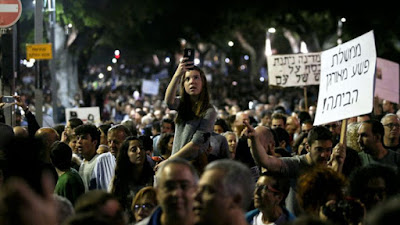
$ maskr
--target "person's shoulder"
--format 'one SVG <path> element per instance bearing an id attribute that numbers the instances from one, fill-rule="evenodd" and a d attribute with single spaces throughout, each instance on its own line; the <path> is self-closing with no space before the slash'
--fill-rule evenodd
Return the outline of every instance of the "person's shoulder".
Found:
<path id="1" fill-rule="evenodd" d="M 260 210 L 256 208 L 257 209 L 254 209 L 250 211 L 248 211 L 245 215 L 247 222 L 251 223 L 253 219 L 253 217 L 260 213 Z"/>
<path id="2" fill-rule="evenodd" d="M 103 160 L 115 160 L 113 155 L 109 152 L 105 152 L 107 153 L 104 153 L 97 155 L 97 159 L 98 161 Z"/>
<path id="3" fill-rule="evenodd" d="M 96 164 L 98 165 L 100 164 L 105 165 L 109 165 L 114 166 L 116 164 L 116 160 L 114 156 L 109 152 L 105 153 L 103 153 L 99 155 L 97 155 L 97 157 Z"/>
<path id="4" fill-rule="evenodd" d="M 217 113 L 217 109 L 216 106 L 212 105 L 211 104 L 207 110 L 208 113 Z"/>
<path id="5" fill-rule="evenodd" d="M 150 221 L 150 216 L 145 218 L 141 221 L 136 223 L 133 224 L 136 225 L 148 225 Z"/>
<path id="6" fill-rule="evenodd" d="M 160 219 L 162 212 L 161 207 L 157 207 L 153 213 L 149 216 L 145 218 L 141 221 L 135 224 L 136 225 L 156 225 L 160 224 L 157 222 L 161 220 Z"/>
<path id="7" fill-rule="evenodd" d="M 307 161 L 307 155 L 305 154 L 301 154 L 303 155 L 296 155 L 288 157 L 279 157 L 285 162 L 296 162 L 300 164 L 304 163 L 307 164 L 308 164 Z"/>

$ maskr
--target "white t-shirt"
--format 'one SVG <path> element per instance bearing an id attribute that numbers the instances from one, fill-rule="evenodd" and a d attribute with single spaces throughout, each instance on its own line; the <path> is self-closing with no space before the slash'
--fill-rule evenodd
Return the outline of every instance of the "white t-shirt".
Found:
<path id="1" fill-rule="evenodd" d="M 83 161 L 79 169 L 79 173 L 83 181 L 85 187 L 85 191 L 86 193 L 89 189 L 89 185 L 93 172 L 95 166 L 97 161 L 97 157 L 100 156 L 96 154 L 90 161 L 84 160 Z"/>
<path id="2" fill-rule="evenodd" d="M 260 212 L 258 214 L 254 216 L 253 221 L 251 225 L 277 225 L 274 222 L 270 223 L 263 223 L 262 218 L 263 214 L 264 213 Z"/>

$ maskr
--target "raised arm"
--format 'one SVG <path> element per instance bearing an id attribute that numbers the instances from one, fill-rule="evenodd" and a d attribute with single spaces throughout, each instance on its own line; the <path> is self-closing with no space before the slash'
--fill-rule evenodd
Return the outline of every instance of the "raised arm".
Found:
<path id="1" fill-rule="evenodd" d="M 27 120 L 28 126 L 28 132 L 30 137 L 33 137 L 38 129 L 40 129 L 40 126 L 37 121 L 35 115 L 31 112 L 30 112 L 29 108 L 21 98 L 20 96 L 14 96 L 14 97 L 16 100 L 16 104 L 24 110 L 25 116 Z"/>
<path id="2" fill-rule="evenodd" d="M 273 156 L 274 152 L 273 147 L 274 142 L 273 141 L 273 137 L 271 131 L 269 131 L 267 127 L 263 126 L 258 126 L 254 129 L 247 121 L 244 121 L 246 128 L 247 135 L 249 139 L 250 144 L 250 148 L 253 158 L 258 165 L 265 168 L 269 171 L 280 172 L 282 167 L 284 166 L 284 162 L 279 158 Z"/>
<path id="3" fill-rule="evenodd" d="M 187 64 L 191 62 L 186 62 L 187 58 L 182 58 L 184 59 L 180 62 L 176 71 L 167 87 L 164 100 L 167 105 L 170 106 L 174 104 L 176 95 L 181 78 L 189 68 L 193 67 L 193 65 L 189 66 Z"/>

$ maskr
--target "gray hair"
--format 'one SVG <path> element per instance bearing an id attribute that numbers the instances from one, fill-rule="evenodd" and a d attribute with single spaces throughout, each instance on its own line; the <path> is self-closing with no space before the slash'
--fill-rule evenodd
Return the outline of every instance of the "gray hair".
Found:
<path id="1" fill-rule="evenodd" d="M 56 202 L 57 210 L 57 214 L 58 224 L 60 225 L 70 217 L 73 215 L 75 215 L 75 211 L 71 202 L 66 198 L 62 196 L 56 195 L 58 194 L 53 194 L 53 196 Z"/>
<path id="2" fill-rule="evenodd" d="M 242 202 L 242 209 L 247 210 L 251 202 L 253 196 L 254 186 L 254 182 L 252 174 L 250 169 L 244 164 L 238 161 L 233 160 L 229 159 L 220 159 L 222 160 L 217 160 L 210 163 L 205 168 L 204 172 L 211 170 L 220 170 L 225 174 L 223 180 L 223 185 L 225 193 L 231 196 L 238 195 L 242 196 L 243 201 Z"/>
<path id="3" fill-rule="evenodd" d="M 157 171 L 155 177 L 154 187 L 156 188 L 159 186 L 160 182 L 163 178 L 163 174 L 162 173 L 163 171 L 168 165 L 173 164 L 178 164 L 183 165 L 188 167 L 194 178 L 195 184 L 197 184 L 199 179 L 199 176 L 197 171 L 193 165 L 187 160 L 182 158 L 177 157 L 175 158 L 166 160 Z"/>
<path id="4" fill-rule="evenodd" d="M 399 120 L 398 116 L 396 114 L 392 113 L 387 113 L 389 114 L 385 114 L 382 118 L 380 122 L 383 123 L 384 120 L 389 117 L 395 117 Z"/>

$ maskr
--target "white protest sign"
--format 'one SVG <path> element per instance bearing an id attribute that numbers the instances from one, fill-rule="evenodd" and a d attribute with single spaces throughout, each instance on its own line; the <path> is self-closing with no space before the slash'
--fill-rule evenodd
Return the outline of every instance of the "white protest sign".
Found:
<path id="1" fill-rule="evenodd" d="M 159 81 L 157 80 L 143 80 L 142 85 L 142 93 L 147 94 L 154 95 L 158 95 L 159 91 Z"/>
<path id="2" fill-rule="evenodd" d="M 97 125 L 95 126 L 99 126 L 101 124 L 100 111 L 99 107 L 81 107 L 79 108 L 66 108 L 65 114 L 66 116 L 66 121 L 67 121 L 72 118 L 76 117 L 81 119 L 84 123 L 91 123 Z"/>
<path id="3" fill-rule="evenodd" d="M 320 53 L 308 53 L 304 54 L 299 54 L 277 55 L 267 56 L 268 70 L 268 77 L 269 85 L 272 85 L 284 87 L 298 86 L 317 85 L 319 84 L 320 74 Z"/>
<path id="4" fill-rule="evenodd" d="M 400 103 L 399 96 L 399 64 L 382 58 L 377 58 L 377 67 L 375 83 L 375 95 L 381 99 L 387 100 L 394 103 Z"/>
<path id="5" fill-rule="evenodd" d="M 376 51 L 373 30 L 363 35 L 329 50 L 322 52 L 321 57 L 321 77 L 320 81 L 317 108 L 314 125 L 318 125 L 341 120 L 360 115 L 369 113 L 373 110 L 374 77 L 376 65 Z"/>

